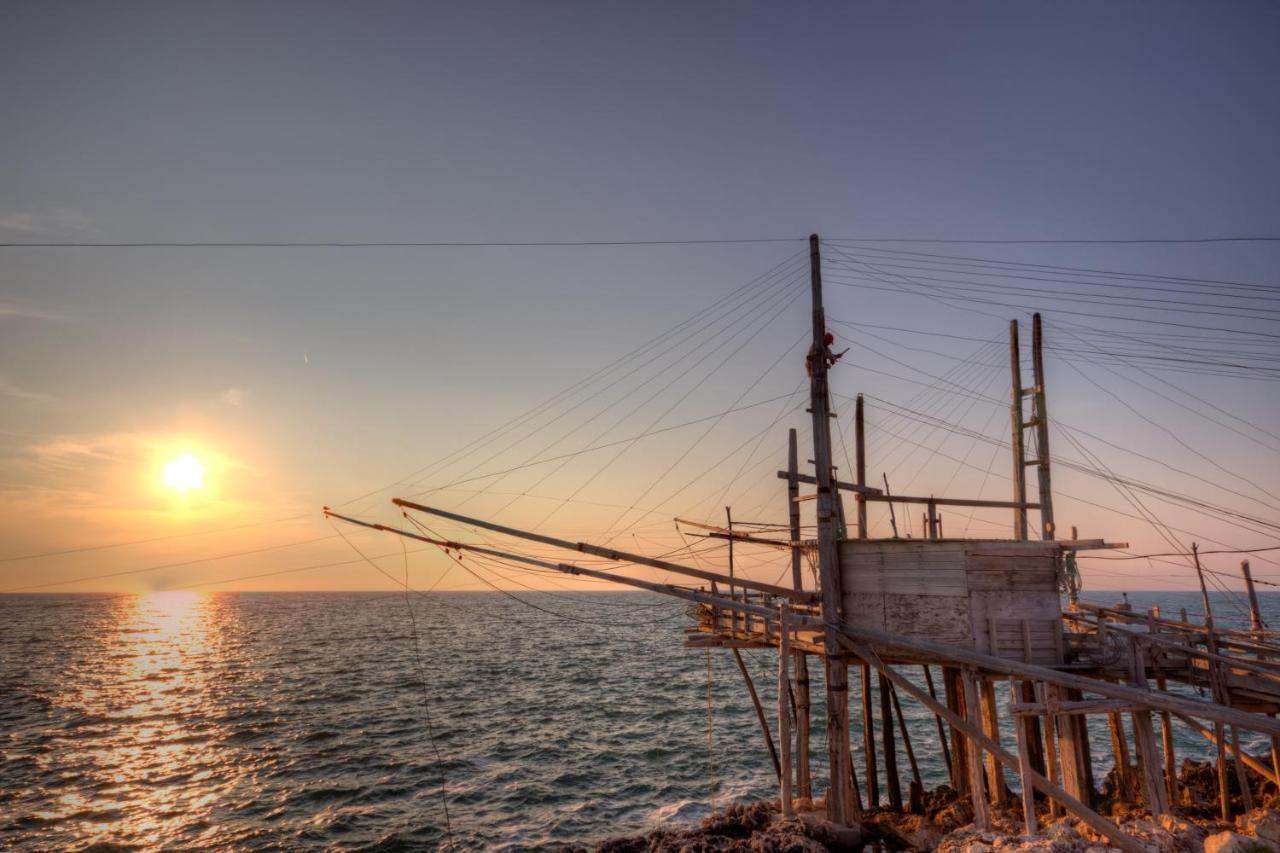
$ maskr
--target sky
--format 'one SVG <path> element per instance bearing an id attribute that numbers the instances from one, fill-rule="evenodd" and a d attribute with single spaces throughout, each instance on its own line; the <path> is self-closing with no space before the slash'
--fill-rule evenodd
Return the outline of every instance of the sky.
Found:
<path id="1" fill-rule="evenodd" d="M 549 4 L 9 2 L 0 42 L 0 372 L 0 591 L 135 591 L 169 589 L 392 589 L 408 566 L 415 589 L 584 586 L 492 565 L 463 566 L 435 549 L 324 521 L 321 506 L 406 526 L 388 498 L 403 495 L 468 514 L 723 569 L 723 545 L 677 532 L 671 519 L 784 521 L 786 428 L 808 435 L 802 385 L 808 298 L 804 236 L 822 234 L 828 310 L 844 358 L 833 374 L 841 471 L 849 473 L 851 395 L 867 393 L 869 471 L 898 492 L 1009 499 L 1007 322 L 1044 312 L 1057 523 L 1145 554 L 1274 547 L 1280 506 L 1280 401 L 1275 386 L 1278 243 L 894 243 L 885 238 L 985 241 L 1280 236 L 1279 10 L 1271 3 Z M 1089 589 L 1195 588 L 1187 560 L 1083 561 Z M 380 247 L 14 246 L 25 243 L 407 242 L 610 244 Z M 946 535 L 1010 536 L 1008 513 L 943 514 Z M 183 493 L 165 485 L 165 465 L 187 453 L 201 461 L 204 487 Z M 777 552 L 738 550 L 739 572 L 770 581 L 784 568 Z M 1240 554 L 1213 554 L 1211 579 L 1235 590 Z M 1280 584 L 1280 550 L 1249 555 L 1257 578 Z M 441 534 L 489 542 L 469 527 L 420 518 Z M 873 508 L 872 535 L 890 535 L 887 511 Z"/>

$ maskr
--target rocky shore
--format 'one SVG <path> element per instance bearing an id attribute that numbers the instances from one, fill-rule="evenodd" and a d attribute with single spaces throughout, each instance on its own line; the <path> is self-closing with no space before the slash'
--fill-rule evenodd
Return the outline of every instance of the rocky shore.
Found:
<path id="1" fill-rule="evenodd" d="M 797 802 L 795 818 L 782 819 L 777 802 L 763 801 L 732 806 L 692 827 L 662 828 L 640 836 L 608 840 L 594 848 L 600 853 L 700 853 L 704 851 L 729 851 L 745 853 L 817 853 L 821 851 L 912 850 L 945 853 L 1114 853 L 1107 840 L 1071 816 L 1051 816 L 1046 808 L 1039 814 L 1040 834 L 1024 836 L 1021 811 L 1016 798 L 1010 798 L 1010 808 L 993 810 L 991 830 L 979 831 L 972 824 L 972 812 L 967 800 L 944 786 L 927 794 L 921 814 L 903 814 L 884 809 L 869 810 L 859 827 L 842 828 L 825 821 L 823 803 Z M 1252 778 L 1256 808 L 1228 823 L 1217 816 L 1212 766 L 1186 761 L 1180 775 L 1180 797 L 1173 813 L 1154 820 L 1148 813 L 1117 795 L 1111 777 L 1104 784 L 1100 808 L 1131 836 L 1154 853 L 1280 853 L 1280 794 L 1259 777 Z M 1241 811 L 1237 791 L 1236 814 Z"/>

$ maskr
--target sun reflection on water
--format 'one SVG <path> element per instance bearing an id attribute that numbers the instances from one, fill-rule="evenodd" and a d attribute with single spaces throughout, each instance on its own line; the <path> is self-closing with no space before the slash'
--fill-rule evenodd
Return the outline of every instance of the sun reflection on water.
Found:
<path id="1" fill-rule="evenodd" d="M 57 813 L 46 817 L 76 820 L 94 840 L 149 845 L 170 837 L 179 825 L 191 826 L 193 814 L 206 809 L 218 794 L 211 780 L 223 762 L 216 747 L 217 727 L 206 722 L 210 673 L 217 670 L 227 618 L 217 597 L 195 592 L 155 592 L 120 598 L 114 612 L 114 630 L 104 632 L 96 658 L 65 680 L 61 700 L 107 734 L 91 752 L 93 785 L 59 797 Z"/>

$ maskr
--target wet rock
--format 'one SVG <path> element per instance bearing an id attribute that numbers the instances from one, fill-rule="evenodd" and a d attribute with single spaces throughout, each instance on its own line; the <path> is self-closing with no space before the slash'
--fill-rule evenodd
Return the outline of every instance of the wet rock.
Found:
<path id="1" fill-rule="evenodd" d="M 1241 833 L 1280 846 L 1280 814 L 1270 809 L 1256 809 L 1239 817 L 1237 821 L 1237 827 Z"/>
<path id="2" fill-rule="evenodd" d="M 1204 842 L 1204 853 L 1275 853 L 1280 847 L 1269 842 L 1255 837 L 1250 837 L 1229 831 L 1225 831 L 1207 837 Z"/>

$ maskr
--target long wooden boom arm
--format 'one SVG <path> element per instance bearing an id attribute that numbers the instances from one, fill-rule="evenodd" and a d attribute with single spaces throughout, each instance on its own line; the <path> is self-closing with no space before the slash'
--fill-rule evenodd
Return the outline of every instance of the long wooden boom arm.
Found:
<path id="1" fill-rule="evenodd" d="M 754 590 L 801 603 L 811 603 L 817 599 L 813 593 L 758 581 L 724 575 L 637 554 L 610 549 L 582 542 L 573 542 L 501 525 L 436 508 L 429 507 L 399 498 L 393 498 L 393 504 L 405 508 L 412 509 L 507 535 L 622 562 L 629 562 L 661 569 L 707 581 Z"/>

